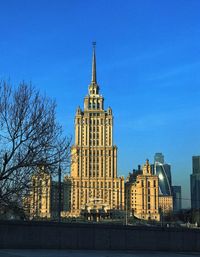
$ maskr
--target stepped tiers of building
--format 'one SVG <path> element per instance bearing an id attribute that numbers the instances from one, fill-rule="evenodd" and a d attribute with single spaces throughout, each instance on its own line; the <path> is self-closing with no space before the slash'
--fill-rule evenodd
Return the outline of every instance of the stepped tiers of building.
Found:
<path id="1" fill-rule="evenodd" d="M 95 48 L 93 48 L 92 67 L 92 79 L 88 89 L 88 94 L 84 99 L 84 109 L 82 110 L 78 107 L 75 118 L 75 143 L 71 149 L 72 162 L 71 167 L 71 176 L 70 178 L 72 186 L 71 191 L 71 214 L 79 216 L 82 210 L 89 210 L 91 209 L 86 207 L 91 205 L 93 210 L 95 208 L 93 202 L 101 203 L 102 209 L 104 205 L 106 210 L 124 210 L 124 177 L 117 177 L 117 148 L 113 143 L 113 116 L 111 107 L 104 111 L 104 99 L 102 95 L 100 95 L 96 77 L 96 63 Z M 97 208 L 96 212 L 101 211 Z"/>
<path id="2" fill-rule="evenodd" d="M 96 64 L 95 47 L 94 45 L 92 60 L 92 77 L 91 82 L 88 88 L 88 93 L 84 99 L 84 109 L 78 107 L 75 116 L 75 140 L 74 144 L 71 148 L 71 166 L 70 175 L 65 177 L 63 182 L 59 184 L 53 181 L 50 174 L 45 167 L 40 168 L 37 173 L 32 177 L 32 187 L 29 195 L 25 200 L 29 210 L 30 218 L 42 218 L 53 219 L 60 218 L 60 213 L 63 218 L 83 216 L 85 219 L 98 221 L 102 219 L 117 217 L 122 217 L 126 213 L 126 217 L 133 216 L 139 219 L 160 221 L 160 214 L 169 214 L 173 209 L 173 201 L 171 193 L 171 175 L 169 165 L 164 163 L 164 156 L 160 153 L 156 154 L 157 158 L 154 165 L 150 165 L 148 160 L 142 168 L 140 166 L 130 174 L 125 183 L 124 178 L 117 175 L 117 148 L 113 141 L 113 114 L 110 106 L 106 111 L 104 108 L 104 99 L 100 92 L 96 74 Z M 126 189 L 126 198 L 125 195 L 125 187 Z"/>

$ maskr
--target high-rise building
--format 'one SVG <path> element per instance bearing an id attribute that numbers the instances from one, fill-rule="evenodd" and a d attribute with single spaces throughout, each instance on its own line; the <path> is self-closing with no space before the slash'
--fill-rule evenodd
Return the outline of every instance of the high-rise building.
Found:
<path id="1" fill-rule="evenodd" d="M 151 167 L 153 173 L 158 176 L 159 180 L 159 206 L 160 210 L 164 215 L 172 211 L 173 209 L 173 204 L 172 187 L 171 170 L 171 166 L 164 161 L 164 155 L 161 153 L 156 153 L 154 157 L 154 163 Z"/>
<path id="2" fill-rule="evenodd" d="M 181 190 L 181 186 L 172 186 L 173 202 L 173 211 L 176 212 L 180 211 L 182 208 L 182 201 Z"/>
<path id="3" fill-rule="evenodd" d="M 161 153 L 155 153 L 154 158 L 154 162 L 158 162 L 164 164 L 164 155 Z"/>
<path id="4" fill-rule="evenodd" d="M 164 172 L 164 176 L 165 176 L 168 182 L 170 187 L 172 186 L 171 171 L 171 165 L 166 163 L 165 164 L 164 155 L 161 153 L 156 153 L 154 156 L 154 165 L 151 165 L 152 171 L 152 172 L 156 174 L 156 167 L 155 163 L 156 164 L 160 166 L 162 166 L 163 172 Z"/>
<path id="5" fill-rule="evenodd" d="M 200 174 L 200 156 L 193 156 L 192 159 L 192 168 L 193 174 Z"/>
<path id="6" fill-rule="evenodd" d="M 155 162 L 154 165 L 154 174 L 158 176 L 159 180 L 159 194 L 162 195 L 168 195 L 166 196 L 172 195 L 170 182 L 169 179 L 169 175 L 168 177 L 165 167 L 166 169 L 166 165 L 158 162 Z"/>
<path id="7" fill-rule="evenodd" d="M 167 177 L 169 182 L 170 188 L 172 187 L 172 183 L 171 170 L 171 165 L 166 163 L 164 163 L 163 166 Z"/>
<path id="8" fill-rule="evenodd" d="M 104 111 L 104 99 L 99 90 L 99 85 L 97 84 L 96 67 L 95 45 L 93 45 L 92 68 L 92 79 L 88 89 L 88 94 L 84 99 L 84 110 L 78 107 L 75 118 L 75 143 L 71 149 L 72 160 L 71 169 L 71 179 L 72 183 L 71 200 L 71 213 L 75 216 L 79 216 L 84 211 L 92 213 L 100 214 L 105 210 L 122 210 L 124 207 L 124 181 L 123 177 L 117 177 L 117 147 L 113 143 L 113 116 L 111 107 Z"/>
<path id="9" fill-rule="evenodd" d="M 137 171 L 133 173 L 133 176 L 129 176 L 126 182 L 125 189 L 126 187 L 126 199 L 127 211 L 131 213 L 136 217 L 140 219 L 149 220 L 154 220 L 159 221 L 160 219 L 159 208 L 159 195 L 158 176 L 153 174 L 152 174 L 150 165 L 148 159 L 143 167 L 142 172 L 139 168 Z"/>
<path id="10" fill-rule="evenodd" d="M 191 198 L 191 207 L 193 210 L 197 210 L 200 209 L 200 156 L 193 156 L 192 159 L 192 169 L 193 173 L 190 176 L 190 180 Z"/>

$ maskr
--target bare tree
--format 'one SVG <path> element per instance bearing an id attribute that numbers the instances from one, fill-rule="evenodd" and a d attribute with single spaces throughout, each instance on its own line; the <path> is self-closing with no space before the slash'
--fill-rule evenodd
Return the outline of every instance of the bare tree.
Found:
<path id="1" fill-rule="evenodd" d="M 48 170 L 53 173 L 58 172 L 58 164 L 62 164 L 68 161 L 69 156 L 70 140 L 62 136 L 62 128 L 56 121 L 56 106 L 55 102 L 46 97 L 42 96 L 34 87 L 23 82 L 18 87 L 12 88 L 7 82 L 1 82 L 0 87 L 0 208 L 18 206 L 19 201 L 26 191 L 31 180 L 31 177 L 38 168 L 38 166 L 45 165 Z"/>

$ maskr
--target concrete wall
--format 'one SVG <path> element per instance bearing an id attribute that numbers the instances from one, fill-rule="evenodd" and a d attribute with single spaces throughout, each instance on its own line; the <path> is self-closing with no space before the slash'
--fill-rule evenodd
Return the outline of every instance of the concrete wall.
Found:
<path id="1" fill-rule="evenodd" d="M 184 229 L 170 228 L 148 227 L 139 227 L 115 225 L 87 224 L 61 224 L 50 222 L 0 222 L 0 248 L 6 248 L 10 249 L 14 248 L 31 249 L 88 249 L 112 250 L 117 249 L 137 250 L 186 251 L 200 251 L 200 229 Z"/>

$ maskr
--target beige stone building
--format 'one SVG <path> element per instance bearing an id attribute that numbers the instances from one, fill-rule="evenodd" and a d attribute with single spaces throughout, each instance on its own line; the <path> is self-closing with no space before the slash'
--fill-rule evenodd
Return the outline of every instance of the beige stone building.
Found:
<path id="1" fill-rule="evenodd" d="M 53 219 L 58 219 L 59 199 L 59 187 L 58 182 L 52 180 L 50 173 L 42 166 L 38 171 L 32 178 L 32 184 L 30 194 L 27 198 L 30 204 L 29 205 L 30 211 L 29 209 L 30 219 L 38 218 Z M 70 181 L 66 181 L 61 183 L 61 211 L 69 211 L 70 207 L 70 202 L 71 186 Z"/>
<path id="2" fill-rule="evenodd" d="M 113 143 L 113 116 L 111 107 L 104 111 L 104 99 L 99 90 L 99 85 L 97 84 L 95 46 L 93 46 L 92 69 L 92 79 L 88 89 L 88 94 L 84 99 L 84 110 L 78 107 L 75 118 L 75 143 L 71 149 L 72 160 L 71 169 L 71 179 L 72 183 L 71 200 L 71 214 L 75 216 L 79 216 L 82 210 L 86 210 L 89 205 L 93 206 L 93 212 L 100 213 L 99 206 L 92 203 L 97 202 L 102 206 L 106 206 L 106 210 L 122 210 L 124 207 L 124 181 L 123 177 L 117 177 L 117 148 Z"/>
<path id="3" fill-rule="evenodd" d="M 165 215 L 171 213 L 173 210 L 173 196 L 159 195 L 159 208 L 163 215 Z"/>
<path id="4" fill-rule="evenodd" d="M 142 170 L 137 171 L 127 179 L 126 186 L 126 199 L 127 209 L 128 213 L 129 213 L 140 219 L 147 220 L 153 220 L 158 221 L 160 220 L 159 207 L 159 195 L 158 176 L 152 174 L 151 172 L 151 168 L 148 160 L 147 160 L 145 165 L 144 165 Z"/>

